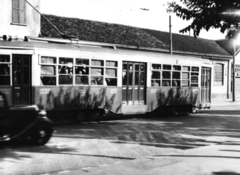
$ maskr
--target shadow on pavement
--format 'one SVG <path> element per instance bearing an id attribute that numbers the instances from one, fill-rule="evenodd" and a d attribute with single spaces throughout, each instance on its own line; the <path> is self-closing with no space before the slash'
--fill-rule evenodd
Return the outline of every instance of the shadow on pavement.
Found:
<path id="1" fill-rule="evenodd" d="M 223 112 L 218 111 L 204 110 L 205 112 L 188 116 L 161 116 L 153 115 L 140 118 L 136 118 L 125 120 L 104 121 L 98 122 L 85 122 L 78 124 L 56 126 L 57 132 L 53 137 L 64 137 L 84 139 L 100 139 L 109 140 L 113 143 L 122 144 L 141 144 L 139 145 L 169 148 L 188 149 L 215 144 L 240 144 L 239 134 L 240 130 L 239 126 L 240 124 L 240 111 L 233 111 Z M 219 117 L 218 113 L 222 114 Z"/>

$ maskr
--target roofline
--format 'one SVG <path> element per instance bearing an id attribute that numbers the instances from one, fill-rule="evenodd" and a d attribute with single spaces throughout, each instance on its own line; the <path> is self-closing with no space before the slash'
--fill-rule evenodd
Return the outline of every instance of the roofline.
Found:
<path id="1" fill-rule="evenodd" d="M 69 39 L 51 38 L 47 38 L 49 37 L 44 38 L 29 36 L 27 36 L 24 38 L 28 40 L 26 41 L 34 41 L 50 43 L 63 44 L 69 44 L 78 46 L 81 45 L 92 46 L 96 46 L 111 47 L 114 49 L 121 48 L 138 50 L 147 51 L 162 52 L 167 53 L 171 54 L 170 53 L 169 49 L 152 48 L 140 46 L 126 45 L 120 44 L 116 44 L 97 42 L 87 41 L 75 39 Z M 232 55 L 224 55 L 212 54 L 208 54 L 193 52 L 188 52 L 176 50 L 173 50 L 172 53 L 175 54 L 189 55 L 203 57 L 211 57 L 211 59 L 223 59 L 227 60 L 232 58 Z"/>

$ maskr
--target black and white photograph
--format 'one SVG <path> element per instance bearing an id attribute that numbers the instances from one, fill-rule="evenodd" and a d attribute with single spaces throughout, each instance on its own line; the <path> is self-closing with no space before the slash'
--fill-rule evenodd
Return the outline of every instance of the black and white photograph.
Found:
<path id="1" fill-rule="evenodd" d="M 0 0 L 0 175 L 240 175 L 240 4 L 240 0 L 95 0 Z"/>

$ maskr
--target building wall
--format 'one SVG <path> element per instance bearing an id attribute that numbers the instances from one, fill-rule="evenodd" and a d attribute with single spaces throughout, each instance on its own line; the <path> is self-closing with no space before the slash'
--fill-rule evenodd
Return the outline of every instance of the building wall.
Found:
<path id="1" fill-rule="evenodd" d="M 212 99 L 222 99 L 220 98 L 226 99 L 228 95 L 227 96 L 228 92 L 228 85 L 229 79 L 228 75 L 229 75 L 228 61 L 217 60 L 213 60 L 215 61 L 212 61 L 213 65 L 213 74 L 212 78 L 213 76 L 212 85 Z M 215 83 L 214 79 L 215 73 L 214 68 L 214 64 L 222 64 L 223 66 L 223 83 L 222 85 L 218 84 Z"/>
<path id="2" fill-rule="evenodd" d="M 12 0 L 1 0 L 0 3 L 0 13 L 1 11 L 0 20 L 0 25 L 1 23 L 0 32 L 0 36 L 7 35 L 17 36 L 19 38 L 24 38 L 24 36 L 38 36 L 40 31 L 40 16 L 30 5 L 26 3 L 26 25 L 22 25 L 12 24 Z M 40 0 L 28 0 L 33 6 L 39 10 L 40 8 Z"/>

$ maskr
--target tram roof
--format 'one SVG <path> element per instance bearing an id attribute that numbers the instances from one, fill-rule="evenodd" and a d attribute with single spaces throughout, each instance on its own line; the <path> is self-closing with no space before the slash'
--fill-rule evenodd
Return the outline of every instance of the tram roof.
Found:
<path id="1" fill-rule="evenodd" d="M 154 30 L 140 28 L 117 24 L 106 23 L 102 22 L 86 20 L 82 19 L 74 18 L 63 17 L 51 15 L 44 15 L 53 23 L 63 32 L 68 35 L 75 36 L 79 39 L 83 41 L 97 42 L 104 43 L 108 43 L 122 45 L 130 47 L 143 48 L 146 50 L 169 50 L 169 32 L 165 32 Z M 191 36 L 177 34 L 173 33 L 172 35 L 173 43 L 173 53 L 190 54 L 214 56 L 222 58 L 231 58 L 231 53 L 217 41 L 213 40 L 199 38 L 195 38 Z M 57 34 L 57 32 L 53 30 L 52 26 L 43 18 L 41 20 L 41 30 L 43 35 L 50 37 L 56 38 L 60 38 L 61 36 Z"/>

